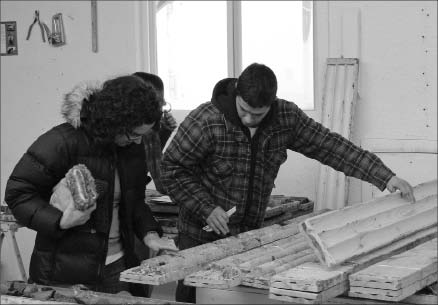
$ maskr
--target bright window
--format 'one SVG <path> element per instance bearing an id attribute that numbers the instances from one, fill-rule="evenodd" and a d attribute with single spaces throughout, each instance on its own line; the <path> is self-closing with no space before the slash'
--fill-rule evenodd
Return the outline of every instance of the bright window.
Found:
<path id="1" fill-rule="evenodd" d="M 314 109 L 313 84 L 313 34 L 312 5 L 311 1 L 158 1 L 156 24 L 157 32 L 157 59 L 158 73 L 164 81 L 166 98 L 172 105 L 173 109 L 190 110 L 202 103 L 210 100 L 214 85 L 221 79 L 228 77 L 237 77 L 244 68 L 254 62 L 266 64 L 275 72 L 278 82 L 278 97 L 295 102 L 304 110 Z"/>
<path id="2" fill-rule="evenodd" d="M 195 108 L 200 104 L 210 100 L 214 86 L 217 81 L 228 76 L 227 67 L 227 13 L 226 1 L 170 1 L 157 12 L 157 56 L 158 74 L 162 78 L 165 85 L 165 96 L 174 109 L 185 110 L 190 110 Z"/>
<path id="3" fill-rule="evenodd" d="M 311 17 L 310 10 L 303 6 L 303 1 L 242 1 L 242 64 L 243 68 L 254 62 L 263 63 L 270 67 L 277 76 L 278 86 L 277 97 L 296 102 L 302 109 L 313 109 L 313 41 L 312 30 L 308 28 L 312 24 L 302 17 Z"/>

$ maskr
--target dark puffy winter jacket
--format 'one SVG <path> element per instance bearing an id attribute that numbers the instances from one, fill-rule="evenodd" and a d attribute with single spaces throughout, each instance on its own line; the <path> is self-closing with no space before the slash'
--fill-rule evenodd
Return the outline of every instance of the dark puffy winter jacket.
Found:
<path id="1" fill-rule="evenodd" d="M 5 194 L 5 200 L 16 218 L 21 224 L 38 232 L 30 264 L 30 277 L 34 282 L 47 285 L 66 284 L 83 284 L 92 286 L 101 282 L 103 269 L 107 253 L 109 232 L 111 223 L 114 189 L 115 167 L 119 170 L 121 188 L 121 199 L 119 211 L 120 231 L 128 268 L 140 264 L 133 251 L 135 234 L 141 241 L 148 231 L 157 231 L 161 235 L 162 231 L 145 202 L 146 168 L 143 144 L 132 144 L 126 147 L 114 147 L 110 150 L 103 151 L 91 143 L 84 130 L 80 126 L 80 111 L 83 103 L 87 103 L 88 97 L 96 89 L 85 87 L 74 94 L 67 95 L 63 107 L 63 113 L 67 122 L 53 128 L 38 138 L 29 148 L 16 165 L 7 183 Z M 59 224 L 62 212 L 49 204 L 53 188 L 65 175 L 70 168 L 77 163 L 86 165 L 97 182 L 99 194 L 96 209 L 85 224 L 65 230 L 60 229 Z"/>

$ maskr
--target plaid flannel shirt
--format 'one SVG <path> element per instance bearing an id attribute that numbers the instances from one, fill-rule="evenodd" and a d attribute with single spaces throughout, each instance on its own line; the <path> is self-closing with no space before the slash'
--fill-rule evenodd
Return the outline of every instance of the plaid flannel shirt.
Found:
<path id="1" fill-rule="evenodd" d="M 162 166 L 162 182 L 172 200 L 179 204 L 180 208 L 178 230 L 200 241 L 207 242 L 220 238 L 213 232 L 209 233 L 202 231 L 205 221 L 215 207 L 220 206 L 226 211 L 236 205 L 237 212 L 229 218 L 229 227 L 232 234 L 260 227 L 263 221 L 266 208 L 280 166 L 286 161 L 288 148 L 329 166 L 350 176 L 367 181 L 384 190 L 388 181 L 394 174 L 376 155 L 360 148 L 338 134 L 332 132 L 309 117 L 293 103 L 279 99 L 273 105 L 272 121 L 264 128 L 259 128 L 255 154 L 253 179 L 250 179 L 251 157 L 251 141 L 240 127 L 227 120 L 222 112 L 211 102 L 204 103 L 190 113 L 182 123 L 164 155 Z M 253 180 L 251 202 L 247 202 L 250 180 Z"/>
<path id="2" fill-rule="evenodd" d="M 154 130 L 150 132 L 143 136 L 143 144 L 145 149 L 147 169 L 151 176 L 154 182 L 156 190 L 162 193 L 165 193 L 161 183 L 161 177 L 160 168 L 162 156 L 162 150 L 174 129 L 177 127 L 176 122 L 173 117 L 169 112 L 164 112 L 156 129 L 154 125 Z"/>

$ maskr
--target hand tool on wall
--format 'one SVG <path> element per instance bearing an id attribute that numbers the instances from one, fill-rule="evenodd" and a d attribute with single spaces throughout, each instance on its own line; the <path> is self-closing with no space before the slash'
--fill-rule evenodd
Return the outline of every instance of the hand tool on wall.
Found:
<path id="1" fill-rule="evenodd" d="M 62 15 L 61 13 L 56 13 L 52 18 L 52 32 L 50 36 L 49 43 L 50 43 L 54 46 L 60 46 L 66 44 L 64 28 L 63 24 Z"/>
<path id="2" fill-rule="evenodd" d="M 98 52 L 97 30 L 97 2 L 96 0 L 92 0 L 91 3 L 91 14 L 92 38 L 92 51 L 96 53 Z"/>
<path id="3" fill-rule="evenodd" d="M 39 10 L 35 10 L 34 16 L 34 20 L 33 22 L 29 27 L 27 35 L 26 40 L 29 40 L 32 30 L 33 27 L 35 23 L 39 23 L 38 24 L 40 28 L 43 42 L 46 42 L 44 33 L 45 31 L 50 43 L 50 31 L 46 24 L 45 23 L 40 21 L 39 12 Z"/>

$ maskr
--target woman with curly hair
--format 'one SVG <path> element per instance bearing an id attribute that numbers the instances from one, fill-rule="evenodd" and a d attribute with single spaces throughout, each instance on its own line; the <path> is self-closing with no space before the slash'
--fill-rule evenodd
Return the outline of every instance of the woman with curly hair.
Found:
<path id="1" fill-rule="evenodd" d="M 162 237 L 162 230 L 144 201 L 146 180 L 145 150 L 142 144 L 142 137 L 148 133 L 161 116 L 161 98 L 152 86 L 133 75 L 119 77 L 107 81 L 101 86 L 81 84 L 65 95 L 61 112 L 66 121 L 43 134 L 31 145 L 15 167 L 8 181 L 5 193 L 5 200 L 16 218 L 21 224 L 38 232 L 30 264 L 30 281 L 38 284 L 64 286 L 82 284 L 93 290 L 111 293 L 130 291 L 133 295 L 146 296 L 143 285 L 134 285 L 119 281 L 120 272 L 140 263 L 134 252 L 135 235 L 153 250 L 167 249 L 176 250 Z M 96 204 L 84 211 L 75 209 L 72 196 L 64 182 L 66 173 L 76 164 L 84 164 L 94 178 L 98 195 Z"/>

